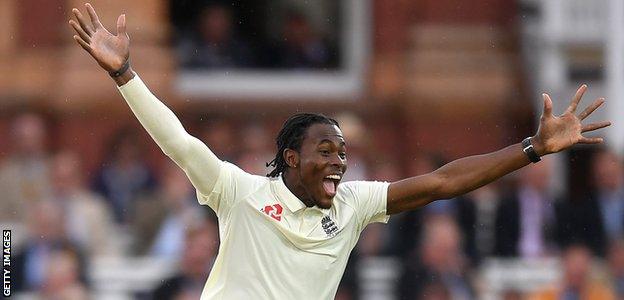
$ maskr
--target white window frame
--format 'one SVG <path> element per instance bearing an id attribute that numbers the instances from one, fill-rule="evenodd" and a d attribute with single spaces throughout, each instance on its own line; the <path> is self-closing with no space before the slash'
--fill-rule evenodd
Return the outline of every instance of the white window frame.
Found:
<path id="1" fill-rule="evenodd" d="M 308 101 L 316 99 L 321 100 L 329 98 L 350 101 L 360 98 L 364 92 L 365 81 L 370 48 L 370 33 L 371 27 L 370 0 L 342 0 L 341 15 L 343 22 L 339 39 L 341 52 L 340 62 L 343 67 L 339 69 L 330 71 L 316 70 L 308 70 L 284 71 L 278 70 L 236 69 L 205 71 L 192 71 L 180 69 L 175 85 L 175 89 L 180 95 L 197 99 L 211 100 L 215 98 L 237 100 L 235 99 L 256 100 L 287 99 L 295 101 Z"/>

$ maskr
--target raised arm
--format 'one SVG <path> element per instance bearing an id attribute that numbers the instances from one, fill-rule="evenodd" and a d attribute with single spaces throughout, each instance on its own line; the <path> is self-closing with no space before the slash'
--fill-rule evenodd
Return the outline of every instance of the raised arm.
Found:
<path id="1" fill-rule="evenodd" d="M 81 47 L 91 55 L 102 68 L 108 72 L 118 85 L 121 93 L 137 118 L 164 153 L 185 171 L 193 184 L 201 193 L 208 195 L 212 190 L 219 174 L 220 162 L 204 143 L 187 133 L 173 112 L 153 95 L 129 65 L 129 38 L 126 32 L 126 24 L 125 15 L 120 15 L 117 21 L 117 34 L 113 35 L 102 26 L 93 7 L 87 3 L 86 8 L 90 18 L 89 23 L 78 9 L 73 9 L 76 21 L 70 19 L 69 23 L 78 34 L 73 37 Z"/>
<path id="2" fill-rule="evenodd" d="M 519 143 L 492 153 L 467 157 L 449 163 L 431 173 L 402 180 L 390 184 L 388 191 L 387 213 L 392 214 L 414 209 L 421 207 L 435 200 L 452 198 L 478 188 L 495 180 L 530 163 L 527 155 L 523 152 L 521 144 Z M 543 94 L 544 108 L 537 134 L 532 139 L 532 143 L 538 155 L 542 156 L 564 150 L 576 144 L 595 144 L 603 142 L 602 138 L 590 138 L 582 136 L 582 133 L 606 127 L 610 125 L 609 121 L 582 125 L 581 121 L 591 114 L 597 108 L 604 103 L 604 99 L 598 99 L 578 115 L 575 114 L 577 106 L 581 99 L 587 87 L 583 84 L 577 91 L 565 113 L 556 117 L 552 113 L 552 101 L 547 94 Z"/>

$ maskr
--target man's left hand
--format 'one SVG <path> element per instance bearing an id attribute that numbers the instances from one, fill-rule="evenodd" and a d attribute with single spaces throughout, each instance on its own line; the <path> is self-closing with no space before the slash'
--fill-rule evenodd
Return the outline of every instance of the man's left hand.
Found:
<path id="1" fill-rule="evenodd" d="M 552 110 L 552 101 L 548 94 L 543 94 L 544 107 L 537 133 L 531 140 L 538 155 L 542 156 L 548 154 L 558 152 L 566 149 L 576 144 L 596 144 L 604 142 L 601 137 L 586 137 L 581 134 L 609 126 L 612 122 L 606 121 L 583 125 L 580 123 L 605 102 L 604 98 L 597 99 L 593 103 L 580 113 L 576 114 L 577 107 L 587 87 L 584 83 L 577 91 L 569 106 L 563 114 L 558 116 L 553 115 Z"/>

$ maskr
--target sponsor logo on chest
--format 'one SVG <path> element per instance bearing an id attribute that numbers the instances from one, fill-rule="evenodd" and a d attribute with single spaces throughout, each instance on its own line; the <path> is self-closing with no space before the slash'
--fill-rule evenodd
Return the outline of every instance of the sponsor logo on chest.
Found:
<path id="1" fill-rule="evenodd" d="M 283 210 L 282 206 L 279 204 L 274 204 L 272 205 L 268 205 L 261 209 L 262 212 L 274 219 L 281 222 L 281 218 Z"/>

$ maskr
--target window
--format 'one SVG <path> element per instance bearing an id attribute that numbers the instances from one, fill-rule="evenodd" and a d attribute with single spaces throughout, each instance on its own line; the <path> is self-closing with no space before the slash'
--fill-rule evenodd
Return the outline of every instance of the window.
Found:
<path id="1" fill-rule="evenodd" d="M 266 98 L 287 97 L 292 99 L 301 98 L 353 98 L 361 92 L 367 52 L 367 1 L 355 0 L 282 0 L 198 1 L 171 1 L 171 20 L 175 28 L 174 45 L 180 68 L 180 72 L 177 84 L 180 94 L 197 97 Z"/>

